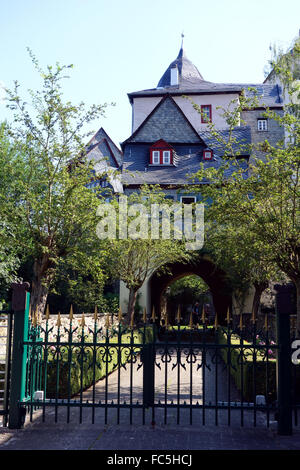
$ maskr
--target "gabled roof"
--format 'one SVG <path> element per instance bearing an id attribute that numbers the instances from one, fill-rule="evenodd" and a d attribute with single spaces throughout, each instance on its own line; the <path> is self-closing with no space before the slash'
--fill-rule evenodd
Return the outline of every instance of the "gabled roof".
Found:
<path id="1" fill-rule="evenodd" d="M 87 153 L 88 160 L 94 160 L 95 163 L 94 168 L 97 173 L 103 173 L 109 169 L 118 169 L 119 165 L 106 138 L 102 138 L 100 141 L 89 147 L 91 149 Z"/>
<path id="2" fill-rule="evenodd" d="M 122 165 L 123 155 L 121 151 L 115 144 L 102 127 L 101 127 L 91 139 L 86 147 L 88 156 L 92 150 L 95 160 L 103 158 L 103 156 L 109 157 L 110 166 L 118 168 Z M 99 147 L 96 146 L 99 144 Z"/>
<path id="3" fill-rule="evenodd" d="M 202 141 L 197 132 L 188 120 L 181 109 L 170 95 L 166 95 L 157 105 L 142 123 L 130 137 L 121 144 L 124 149 L 124 145 L 130 143 L 139 143 L 143 142 L 152 143 L 162 139 L 169 143 L 198 143 Z"/>
<path id="4" fill-rule="evenodd" d="M 172 149 L 172 146 L 163 139 L 159 139 L 159 140 L 153 143 L 150 148 L 152 149 L 153 148 L 163 149 L 167 148 Z"/>

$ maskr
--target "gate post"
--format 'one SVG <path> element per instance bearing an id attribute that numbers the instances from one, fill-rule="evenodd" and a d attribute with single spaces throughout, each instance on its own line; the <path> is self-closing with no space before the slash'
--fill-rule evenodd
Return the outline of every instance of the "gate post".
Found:
<path id="1" fill-rule="evenodd" d="M 292 400 L 291 387 L 292 383 L 291 368 L 291 355 L 290 332 L 290 315 L 289 307 L 290 303 L 289 299 L 290 291 L 284 286 L 281 287 L 276 295 L 276 309 L 277 331 L 277 340 L 278 344 L 276 370 L 277 389 L 278 409 L 278 435 L 292 435 Z"/>
<path id="2" fill-rule="evenodd" d="M 143 350 L 142 356 L 143 364 L 143 405 L 147 407 L 153 406 L 154 402 L 154 384 L 155 360 L 154 347 L 152 343 L 144 345 Z"/>
<path id="3" fill-rule="evenodd" d="M 30 295 L 28 291 L 29 287 L 29 283 L 15 283 L 11 285 L 13 290 L 12 301 L 12 308 L 14 316 L 13 350 L 12 355 L 11 378 L 9 412 L 9 428 L 20 428 L 24 425 L 26 411 L 25 408 L 21 408 L 20 403 L 25 398 L 26 374 L 27 346 L 23 346 L 22 342 L 28 340 L 28 329 L 29 311 Z"/>

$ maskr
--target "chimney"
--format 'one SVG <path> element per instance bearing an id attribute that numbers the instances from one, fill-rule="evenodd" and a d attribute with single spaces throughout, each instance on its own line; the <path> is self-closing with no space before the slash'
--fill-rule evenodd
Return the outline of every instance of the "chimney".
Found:
<path id="1" fill-rule="evenodd" d="M 173 86 L 178 85 L 179 83 L 179 78 L 177 65 L 174 65 L 170 70 L 170 85 Z"/>

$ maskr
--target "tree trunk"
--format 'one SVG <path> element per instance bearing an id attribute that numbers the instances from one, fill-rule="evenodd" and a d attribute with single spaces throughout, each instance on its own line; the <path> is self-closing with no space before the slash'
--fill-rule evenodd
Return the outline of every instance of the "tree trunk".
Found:
<path id="1" fill-rule="evenodd" d="M 134 313 L 137 296 L 138 289 L 134 288 L 130 288 L 129 291 L 129 295 L 128 310 L 127 314 L 128 318 L 128 322 L 130 323 L 134 321 Z"/>
<path id="2" fill-rule="evenodd" d="M 38 317 L 39 317 L 44 313 L 46 305 L 48 294 L 49 288 L 48 286 L 43 284 L 40 280 L 33 282 L 31 293 L 31 309 L 32 313 L 38 312 L 37 313 Z"/>
<path id="3" fill-rule="evenodd" d="M 32 283 L 31 298 L 31 309 L 32 313 L 37 312 L 37 315 L 40 316 L 44 313 L 46 305 L 51 279 L 51 263 L 49 260 L 48 256 L 42 256 L 44 257 L 35 260 L 33 269 L 34 273 L 34 278 Z"/>
<path id="4" fill-rule="evenodd" d="M 252 307 L 252 312 L 254 315 L 257 319 L 258 311 L 260 304 L 261 296 L 264 291 L 268 286 L 268 282 L 266 281 L 264 282 L 254 282 L 254 286 L 255 290 Z"/>

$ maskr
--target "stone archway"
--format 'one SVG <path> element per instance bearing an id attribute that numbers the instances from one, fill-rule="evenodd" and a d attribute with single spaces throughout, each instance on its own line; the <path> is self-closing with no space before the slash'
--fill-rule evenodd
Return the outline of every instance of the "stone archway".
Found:
<path id="1" fill-rule="evenodd" d="M 232 298 L 232 290 L 226 278 L 226 274 L 220 269 L 206 256 L 200 256 L 197 261 L 194 260 L 190 263 L 180 263 L 180 262 L 168 265 L 168 272 L 160 274 L 158 273 L 154 273 L 151 278 L 149 284 L 149 290 L 151 301 L 151 311 L 153 306 L 154 306 L 156 314 L 160 315 L 160 309 L 162 294 L 168 286 L 176 280 L 189 275 L 197 275 L 203 279 L 209 287 L 210 291 L 212 295 L 215 309 L 218 316 L 218 319 L 221 323 L 225 320 L 228 308 L 231 308 Z"/>

